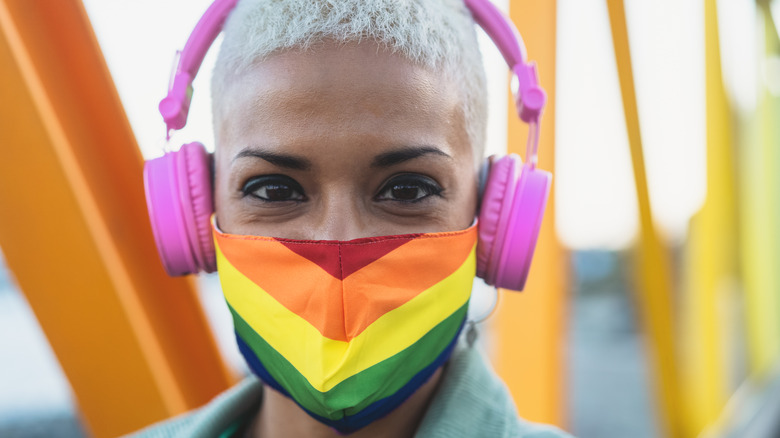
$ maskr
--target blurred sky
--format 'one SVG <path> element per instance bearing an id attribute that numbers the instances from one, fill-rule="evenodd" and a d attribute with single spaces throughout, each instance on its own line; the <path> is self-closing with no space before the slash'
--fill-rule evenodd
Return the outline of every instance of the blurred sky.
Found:
<path id="1" fill-rule="evenodd" d="M 630 158 L 605 0 L 559 0 L 556 123 L 557 152 L 554 182 L 557 190 L 557 231 L 565 244 L 574 248 L 623 248 L 635 238 L 638 224 Z M 701 206 L 705 193 L 705 158 L 703 1 L 656 0 L 652 2 L 629 0 L 626 7 L 652 205 L 657 223 L 669 240 L 682 241 L 691 215 Z M 211 0 L 83 0 L 145 157 L 162 155 L 165 128 L 156 110 L 157 102 L 165 95 L 175 51 L 183 46 L 190 31 Z M 755 57 L 752 19 L 755 6 L 753 0 L 720 0 L 724 39 L 724 74 L 734 85 L 729 90 L 741 105 L 751 105 L 751 87 L 757 71 L 747 67 Z M 497 52 L 483 36 L 485 60 L 490 81 L 489 93 L 492 103 L 488 151 L 501 152 L 505 146 L 506 68 Z M 188 126 L 171 140 L 174 147 L 196 139 L 213 146 L 209 100 L 210 71 L 217 50 L 211 50 L 195 83 L 195 91 Z M 506 0 L 498 5 L 506 8 Z"/>

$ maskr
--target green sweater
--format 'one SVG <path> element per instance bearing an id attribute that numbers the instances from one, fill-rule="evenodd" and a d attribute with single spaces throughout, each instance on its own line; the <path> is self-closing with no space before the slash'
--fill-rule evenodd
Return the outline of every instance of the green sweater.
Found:
<path id="1" fill-rule="evenodd" d="M 446 368 L 442 381 L 415 436 L 429 438 L 475 437 L 494 438 L 554 438 L 571 436 L 554 427 L 531 423 L 519 418 L 514 404 L 505 385 L 489 367 L 476 349 L 464 346 L 456 349 Z M 194 411 L 142 430 L 131 436 L 137 438 L 179 437 L 228 438 L 243 430 L 257 412 L 262 401 L 263 384 L 254 377 L 248 377 L 240 383 L 217 397 L 208 404 Z"/>

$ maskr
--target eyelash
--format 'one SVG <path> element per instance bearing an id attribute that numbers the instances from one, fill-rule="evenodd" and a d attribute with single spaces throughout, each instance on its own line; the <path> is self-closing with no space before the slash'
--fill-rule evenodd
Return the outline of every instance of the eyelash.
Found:
<path id="1" fill-rule="evenodd" d="M 251 196 L 264 202 L 302 202 L 306 200 L 306 197 L 302 187 L 293 179 L 284 175 L 276 175 L 268 175 L 252 178 L 244 184 L 241 190 L 244 197 Z M 274 186 L 281 190 L 290 190 L 294 193 L 298 193 L 297 199 L 272 199 L 256 194 L 261 190 L 265 188 L 266 190 Z"/>
<path id="2" fill-rule="evenodd" d="M 412 204 L 421 202 L 432 196 L 437 196 L 441 197 L 444 190 L 437 182 L 426 176 L 415 174 L 400 174 L 389 178 L 382 186 L 374 197 L 377 202 L 396 202 L 404 204 Z M 241 192 L 243 197 L 249 196 L 267 203 L 286 202 L 305 202 L 307 198 L 302 187 L 293 179 L 284 175 L 273 174 L 260 176 L 250 179 L 242 186 Z M 274 187 L 279 190 L 287 190 L 296 195 L 295 199 L 290 199 L 290 194 L 282 193 L 284 199 L 274 199 L 257 194 L 263 189 L 268 189 Z M 401 190 L 410 188 L 415 190 L 415 199 L 397 199 L 392 196 L 382 196 L 397 189 Z M 424 193 L 418 197 L 420 191 Z"/>
<path id="3" fill-rule="evenodd" d="M 441 186 L 432 179 L 423 175 L 411 174 L 402 174 L 391 177 L 382 187 L 374 198 L 379 201 L 388 201 L 399 202 L 408 204 L 413 203 L 417 203 L 423 201 L 431 196 L 437 196 L 441 197 L 444 190 Z M 408 200 L 402 199 L 394 199 L 390 197 L 382 197 L 383 194 L 399 187 L 411 187 L 417 190 L 422 190 L 425 194 L 417 198 Z"/>

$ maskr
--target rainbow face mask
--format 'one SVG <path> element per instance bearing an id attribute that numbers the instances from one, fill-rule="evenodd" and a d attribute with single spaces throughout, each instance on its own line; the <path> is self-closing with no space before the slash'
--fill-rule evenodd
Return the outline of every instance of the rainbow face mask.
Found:
<path id="1" fill-rule="evenodd" d="M 343 433 L 355 431 L 384 416 L 397 407 L 421 386 L 448 359 L 464 323 L 476 268 L 475 249 L 477 234 L 476 226 L 456 232 L 376 237 L 345 241 L 308 241 L 224 234 L 214 226 L 218 271 L 226 300 L 233 317 L 239 348 L 253 371 L 268 385 L 291 398 L 311 416 Z"/>

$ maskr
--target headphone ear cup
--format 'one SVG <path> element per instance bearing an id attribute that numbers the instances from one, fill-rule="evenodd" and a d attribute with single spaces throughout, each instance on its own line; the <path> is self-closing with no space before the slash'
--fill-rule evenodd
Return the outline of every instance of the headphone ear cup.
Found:
<path id="1" fill-rule="evenodd" d="M 477 274 L 489 284 L 497 287 L 520 291 L 524 288 L 537 240 L 549 192 L 552 177 L 550 173 L 523 164 L 519 156 L 512 154 L 495 161 L 491 167 L 482 201 L 479 219 L 479 237 L 477 251 Z"/>
<path id="2" fill-rule="evenodd" d="M 169 275 L 178 276 L 203 271 L 213 273 L 216 269 L 216 259 L 214 245 L 211 236 L 210 217 L 213 212 L 213 205 L 210 172 L 210 157 L 201 143 L 191 143 L 183 146 L 179 151 L 167 153 L 162 157 L 146 162 L 144 172 L 146 196 L 152 228 L 159 253 L 164 266 Z"/>

